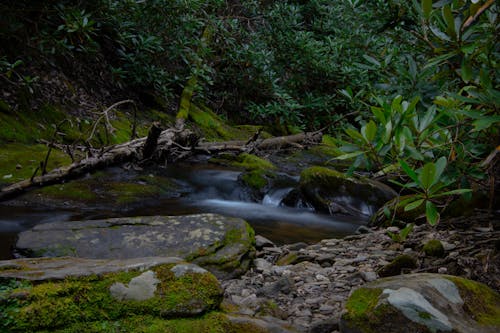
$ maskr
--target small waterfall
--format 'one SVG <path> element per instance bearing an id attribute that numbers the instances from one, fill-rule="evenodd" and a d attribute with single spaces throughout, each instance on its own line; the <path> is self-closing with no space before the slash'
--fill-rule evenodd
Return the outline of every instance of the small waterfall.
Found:
<path id="1" fill-rule="evenodd" d="M 272 206 L 277 207 L 282 205 L 282 203 L 283 199 L 293 190 L 292 186 L 287 188 L 283 188 L 273 189 L 265 195 L 262 201 L 262 204 L 266 206 Z"/>

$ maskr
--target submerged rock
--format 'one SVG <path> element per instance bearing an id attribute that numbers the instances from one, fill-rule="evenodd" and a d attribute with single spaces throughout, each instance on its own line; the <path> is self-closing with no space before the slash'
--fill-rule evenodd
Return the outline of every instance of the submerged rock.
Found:
<path id="1" fill-rule="evenodd" d="M 305 199 L 318 211 L 328 213 L 342 213 L 354 215 L 370 215 L 385 203 L 398 195 L 396 192 L 386 185 L 376 181 L 368 179 L 349 177 L 342 173 L 323 167 L 311 167 L 302 171 L 300 178 L 300 192 Z"/>
<path id="2" fill-rule="evenodd" d="M 42 258 L 38 259 L 20 259 L 0 262 L 0 331 L 14 331 L 31 332 L 61 329 L 80 323 L 90 324 L 94 322 L 111 321 L 127 319 L 138 315 L 161 319 L 190 317 L 217 309 L 222 299 L 222 289 L 217 279 L 209 272 L 193 265 L 184 263 L 179 258 L 145 258 L 129 260 L 98 260 L 75 258 Z M 188 265 L 192 268 L 181 275 L 176 274 L 180 267 Z M 34 284 L 33 277 L 37 280 Z"/>
<path id="3" fill-rule="evenodd" d="M 452 276 L 435 274 L 412 274 L 378 280 L 367 284 L 353 292 L 347 301 L 346 310 L 341 319 L 341 333 L 366 333 L 375 332 L 394 333 L 401 332 L 401 328 L 405 326 L 405 332 L 450 332 L 463 333 L 474 332 L 479 333 L 498 332 L 500 328 L 500 295 L 482 284 L 462 278 Z"/>
<path id="4" fill-rule="evenodd" d="M 57 222 L 38 225 L 20 234 L 15 248 L 20 255 L 30 257 L 54 257 L 69 256 L 99 259 L 121 259 L 153 256 L 162 257 L 179 257 L 203 266 L 221 278 L 227 278 L 243 273 L 247 268 L 254 254 L 254 233 L 250 226 L 242 219 L 226 217 L 214 214 L 201 214 L 182 216 L 161 216 L 118 218 L 99 220 Z"/>

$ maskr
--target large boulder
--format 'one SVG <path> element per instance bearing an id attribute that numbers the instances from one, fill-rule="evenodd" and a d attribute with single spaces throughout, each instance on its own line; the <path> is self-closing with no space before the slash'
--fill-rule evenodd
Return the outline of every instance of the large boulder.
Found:
<path id="1" fill-rule="evenodd" d="M 340 326 L 342 333 L 371 333 L 376 332 L 393 333 L 405 332 L 412 333 L 443 332 L 466 333 L 492 333 L 500 331 L 500 295 L 484 285 L 467 279 L 452 276 L 435 274 L 411 274 L 382 279 L 369 283 L 354 291 L 348 299 L 345 312 L 342 316 Z"/>
<path id="2" fill-rule="evenodd" d="M 222 299 L 222 289 L 217 278 L 201 267 L 185 262 L 178 258 L 148 258 L 121 260 L 99 260 L 75 258 L 40 258 L 0 261 L 0 331 L 19 332 L 53 331 L 81 323 L 92 326 L 92 323 L 99 323 L 102 329 L 93 331 L 106 331 L 102 322 L 112 322 L 139 316 L 149 318 L 182 318 L 196 316 L 217 309 Z M 70 330 L 76 332 L 80 330 Z"/>
<path id="3" fill-rule="evenodd" d="M 315 166 L 303 170 L 300 177 L 300 192 L 307 202 L 309 202 L 316 210 L 326 213 L 342 213 L 354 215 L 364 215 L 369 216 L 388 201 L 397 196 L 397 193 L 388 186 L 372 179 L 350 177 L 340 172 L 328 168 Z"/>
<path id="4" fill-rule="evenodd" d="M 184 216 L 160 216 L 115 218 L 100 220 L 55 222 L 38 225 L 31 229 L 20 233 L 16 245 L 16 251 L 20 256 L 33 257 L 55 257 L 68 256 L 97 259 L 117 259 L 151 257 L 179 257 L 204 267 L 220 278 L 229 278 L 245 272 L 253 256 L 254 233 L 250 226 L 242 219 L 226 217 L 214 214 L 201 214 Z"/>

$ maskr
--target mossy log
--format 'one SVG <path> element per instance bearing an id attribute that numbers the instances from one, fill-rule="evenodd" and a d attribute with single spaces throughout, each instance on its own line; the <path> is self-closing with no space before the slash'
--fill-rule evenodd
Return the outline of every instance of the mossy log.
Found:
<path id="1" fill-rule="evenodd" d="M 99 153 L 88 157 L 64 167 L 57 168 L 41 176 L 34 176 L 30 179 L 26 179 L 0 189 L 0 200 L 6 200 L 22 193 L 30 189 L 63 182 L 106 167 L 132 161 L 141 161 L 145 159 L 172 160 L 176 160 L 178 155 L 183 155 L 186 146 L 195 146 L 197 139 L 193 132 L 187 129 L 179 130 L 170 128 L 163 131 L 158 135 L 156 130 L 151 130 L 149 136 L 137 139 L 124 143 L 103 148 Z M 153 135 L 156 138 L 148 138 Z"/>
<path id="2" fill-rule="evenodd" d="M 243 141 L 237 141 L 198 143 L 198 138 L 191 130 L 171 128 L 161 131 L 158 136 L 158 125 L 154 124 L 148 136 L 124 143 L 103 148 L 99 153 L 73 163 L 68 166 L 60 167 L 40 176 L 34 176 L 30 179 L 26 179 L 0 189 L 0 201 L 12 198 L 31 189 L 64 182 L 109 166 L 134 161 L 154 160 L 159 161 L 175 161 L 187 157 L 193 153 L 200 152 L 211 154 L 230 151 L 247 152 L 267 150 L 277 150 L 289 147 L 300 147 L 320 143 L 322 135 L 320 132 L 303 133 L 266 139 L 259 139 Z"/>

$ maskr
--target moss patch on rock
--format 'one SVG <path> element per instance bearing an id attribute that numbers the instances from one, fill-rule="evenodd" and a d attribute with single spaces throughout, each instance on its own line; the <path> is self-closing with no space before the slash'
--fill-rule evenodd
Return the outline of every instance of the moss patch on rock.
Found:
<path id="1" fill-rule="evenodd" d="M 426 255 L 426 256 L 435 257 L 440 257 L 438 258 L 444 257 L 445 253 L 445 250 L 442 244 L 439 240 L 433 239 L 434 240 L 430 240 L 424 245 L 423 250 Z"/>
<path id="2" fill-rule="evenodd" d="M 317 210 L 326 213 L 331 213 L 338 212 L 355 215 L 367 215 L 374 209 L 379 207 L 398 194 L 385 184 L 368 179 L 350 177 L 343 173 L 325 167 L 313 166 L 302 171 L 300 177 L 300 190 L 304 198 Z"/>
<path id="3" fill-rule="evenodd" d="M 500 328 L 500 296 L 485 285 L 471 280 L 449 276 L 448 279 L 455 283 L 459 290 L 460 295 L 464 301 L 464 307 L 467 313 L 479 323 L 480 325 L 489 326 Z"/>
<path id="4" fill-rule="evenodd" d="M 172 271 L 173 264 L 155 266 L 152 270 L 159 281 L 154 296 L 149 299 L 141 301 L 125 300 L 118 300 L 110 294 L 110 287 L 116 283 L 128 284 L 132 279 L 140 275 L 140 271 L 112 273 L 101 276 L 92 276 L 76 278 L 68 278 L 62 281 L 20 285 L 15 288 L 0 288 L 1 297 L 0 308 L 3 318 L 0 328 L 9 331 L 33 332 L 46 330 L 50 331 L 77 323 L 98 322 L 120 320 L 131 315 L 145 315 L 157 318 L 183 317 L 201 314 L 218 308 L 222 295 L 222 290 L 216 278 L 211 273 L 187 273 L 177 278 Z M 1 286 L 6 286 L 4 281 Z"/>
<path id="5" fill-rule="evenodd" d="M 378 272 L 380 277 L 388 277 L 397 275 L 401 274 L 403 269 L 409 269 L 416 268 L 416 259 L 408 255 L 400 255 L 393 260 L 387 265 L 381 268 Z"/>

